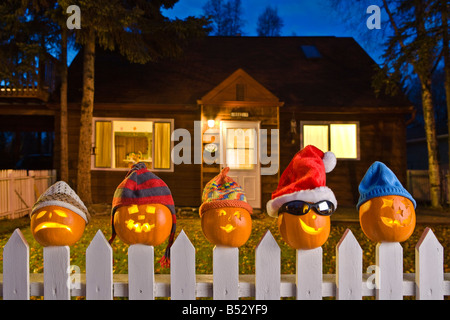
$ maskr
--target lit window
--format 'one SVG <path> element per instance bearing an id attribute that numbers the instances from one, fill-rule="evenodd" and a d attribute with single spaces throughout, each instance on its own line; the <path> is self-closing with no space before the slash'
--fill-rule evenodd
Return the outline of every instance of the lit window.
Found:
<path id="1" fill-rule="evenodd" d="M 226 149 L 227 165 L 232 169 L 240 169 L 251 170 L 257 162 L 256 157 L 256 130 L 252 129 L 238 128 L 240 129 L 227 128 L 226 135 Z"/>
<path id="2" fill-rule="evenodd" d="M 94 141 L 93 169 L 129 169 L 132 164 L 136 162 L 144 162 L 149 169 L 162 170 L 172 170 L 171 155 L 171 135 L 173 128 L 173 120 L 134 120 L 110 119 L 94 118 Z"/>
<path id="3" fill-rule="evenodd" d="M 313 145 L 323 151 L 331 151 L 335 154 L 337 158 L 346 159 L 359 159 L 359 128 L 358 130 L 359 125 L 357 122 L 351 123 L 323 122 L 301 122 L 302 132 L 302 148 L 308 145 Z"/>

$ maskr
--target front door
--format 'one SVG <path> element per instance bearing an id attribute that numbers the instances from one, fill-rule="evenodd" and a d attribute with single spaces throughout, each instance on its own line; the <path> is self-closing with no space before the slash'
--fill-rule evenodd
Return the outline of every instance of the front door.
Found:
<path id="1" fill-rule="evenodd" d="M 248 203 L 254 208 L 261 208 L 261 184 L 260 173 L 259 152 L 258 148 L 259 144 L 259 131 L 260 123 L 247 121 L 221 121 L 220 125 L 221 165 L 221 169 L 227 166 L 230 168 L 228 175 L 236 181 L 244 189 Z"/>

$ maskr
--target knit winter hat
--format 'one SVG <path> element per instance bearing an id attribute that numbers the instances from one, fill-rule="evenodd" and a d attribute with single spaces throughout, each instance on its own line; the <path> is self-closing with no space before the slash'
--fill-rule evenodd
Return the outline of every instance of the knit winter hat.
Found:
<path id="1" fill-rule="evenodd" d="M 291 201 L 300 200 L 315 203 L 323 200 L 327 200 L 333 203 L 337 209 L 337 202 L 334 193 L 326 185 L 326 174 L 332 171 L 336 164 L 336 158 L 333 152 L 323 152 L 314 146 L 309 145 L 298 152 L 294 156 L 290 163 L 281 176 L 277 189 L 272 194 L 272 199 L 268 201 L 266 208 L 269 215 L 273 217 L 277 217 L 279 208 L 284 204 Z"/>
<path id="2" fill-rule="evenodd" d="M 78 214 L 85 220 L 86 224 L 88 224 L 90 219 L 90 215 L 86 207 L 82 201 L 72 188 L 64 181 L 58 181 L 47 189 L 38 199 L 32 208 L 31 212 L 30 217 L 35 213 L 41 208 L 48 206 L 59 206 L 70 210 Z"/>
<path id="3" fill-rule="evenodd" d="M 358 188 L 360 195 L 357 205 L 357 210 L 359 211 L 360 206 L 365 202 L 373 198 L 382 196 L 393 195 L 398 195 L 410 199 L 416 209 L 416 202 L 411 195 L 402 185 L 394 173 L 382 162 L 376 161 L 369 168 L 360 183 Z"/>
<path id="4" fill-rule="evenodd" d="M 204 212 L 210 209 L 214 209 L 228 207 L 238 207 L 246 209 L 251 215 L 253 211 L 252 207 L 248 204 L 243 190 L 239 184 L 226 174 L 229 172 L 229 167 L 226 167 L 205 186 L 202 196 L 202 204 L 199 210 L 200 218 Z"/>
<path id="5" fill-rule="evenodd" d="M 117 209 L 122 206 L 152 204 L 161 204 L 166 206 L 170 211 L 172 215 L 172 226 L 168 244 L 164 256 L 160 261 L 161 265 L 168 266 L 170 262 L 170 248 L 173 243 L 176 227 L 176 218 L 174 202 L 169 188 L 166 183 L 153 173 L 149 171 L 144 163 L 140 162 L 133 165 L 123 181 L 119 185 L 115 191 L 113 198 L 112 205 L 111 223 L 112 227 L 112 235 L 108 243 L 112 243 L 116 235 L 114 227 L 114 215 Z"/>

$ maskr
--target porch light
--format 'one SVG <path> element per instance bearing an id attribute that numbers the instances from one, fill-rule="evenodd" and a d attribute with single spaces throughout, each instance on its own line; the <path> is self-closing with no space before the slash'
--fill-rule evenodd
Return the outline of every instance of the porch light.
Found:
<path id="1" fill-rule="evenodd" d="M 211 119 L 207 121 L 208 126 L 209 128 L 213 128 L 215 125 L 215 120 Z"/>

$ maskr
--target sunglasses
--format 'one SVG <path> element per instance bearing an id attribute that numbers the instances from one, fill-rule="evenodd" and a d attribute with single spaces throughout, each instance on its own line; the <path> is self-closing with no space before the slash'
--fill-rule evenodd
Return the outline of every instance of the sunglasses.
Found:
<path id="1" fill-rule="evenodd" d="M 308 213 L 312 209 L 320 215 L 325 216 L 329 216 L 335 212 L 335 205 L 331 202 L 326 200 L 315 203 L 310 203 L 299 200 L 295 200 L 297 201 L 293 201 L 285 203 L 278 211 L 279 214 L 284 213 L 289 213 L 295 215 L 304 215 Z"/>

